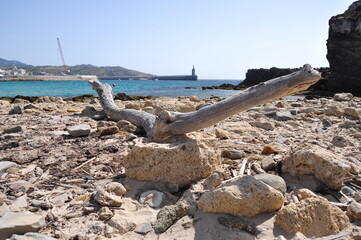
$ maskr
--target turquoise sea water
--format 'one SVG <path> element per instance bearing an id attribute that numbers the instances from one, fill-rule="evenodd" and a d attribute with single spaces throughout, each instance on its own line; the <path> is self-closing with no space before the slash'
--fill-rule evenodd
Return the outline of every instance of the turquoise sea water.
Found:
<path id="1" fill-rule="evenodd" d="M 192 96 L 194 95 L 203 98 L 214 96 L 226 97 L 237 93 L 240 91 L 228 90 L 202 90 L 201 86 L 218 86 L 223 83 L 238 84 L 242 80 L 209 80 L 187 81 L 162 81 L 126 80 L 104 80 L 103 83 L 114 84 L 113 89 L 113 93 L 116 94 L 121 92 L 130 95 L 159 96 L 175 97 L 180 96 Z M 91 94 L 96 95 L 96 93 L 86 81 L 28 81 L 26 82 L 0 82 L 0 97 L 13 97 L 17 95 L 30 96 L 49 96 L 72 97 L 87 94 Z M 190 87 L 190 89 L 186 89 L 186 87 Z"/>

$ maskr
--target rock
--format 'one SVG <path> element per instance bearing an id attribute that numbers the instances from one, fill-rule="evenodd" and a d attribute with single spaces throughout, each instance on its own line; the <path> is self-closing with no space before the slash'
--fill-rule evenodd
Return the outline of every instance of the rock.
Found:
<path id="1" fill-rule="evenodd" d="M 117 126 L 111 126 L 109 127 L 102 127 L 98 128 L 98 130 L 101 136 L 110 135 L 111 135 L 115 134 L 119 132 L 119 130 Z"/>
<path id="2" fill-rule="evenodd" d="M 287 191 L 286 183 L 284 179 L 281 177 L 276 175 L 264 173 L 262 174 L 258 174 L 254 176 L 254 178 L 265 183 L 270 186 L 278 190 L 282 193 L 285 194 Z"/>
<path id="3" fill-rule="evenodd" d="M 231 159 L 240 159 L 244 157 L 244 153 L 240 151 L 234 150 L 226 150 L 222 151 L 222 157 L 228 158 Z"/>
<path id="4" fill-rule="evenodd" d="M 327 186 L 332 189 L 340 189 L 343 182 L 346 176 L 350 172 L 350 167 L 342 157 L 322 148 L 312 145 L 314 146 L 301 145 L 296 149 L 289 154 L 284 160 L 282 166 L 282 171 L 295 175 L 313 174 L 316 178 L 322 182 Z"/>
<path id="5" fill-rule="evenodd" d="M 256 127 L 261 128 L 265 130 L 269 130 L 271 131 L 275 129 L 273 128 L 275 128 L 273 124 L 269 122 L 257 121 L 252 121 L 254 122 L 249 122 L 250 125 Z"/>
<path id="6" fill-rule="evenodd" d="M 273 159 L 273 157 L 269 156 L 264 157 L 261 161 L 261 165 L 262 169 L 265 169 L 263 170 L 267 171 L 275 169 L 276 165 L 276 163 Z"/>
<path id="7" fill-rule="evenodd" d="M 218 172 L 215 172 L 210 175 L 210 176 L 206 178 L 203 184 L 204 189 L 209 190 L 213 189 L 219 186 L 222 182 L 224 178 L 223 178 L 222 174 Z"/>
<path id="8" fill-rule="evenodd" d="M 144 235 L 145 235 L 149 232 L 153 230 L 153 225 L 152 227 L 151 223 L 147 222 L 148 223 L 145 223 L 137 225 L 137 226 L 134 230 L 134 232 Z"/>
<path id="9" fill-rule="evenodd" d="M 112 182 L 103 187 L 98 187 L 96 192 L 94 196 L 94 200 L 98 202 L 100 204 L 104 206 L 120 207 L 122 204 L 122 197 L 126 192 L 126 190 L 122 184 L 117 182 Z"/>
<path id="10" fill-rule="evenodd" d="M 222 217 L 218 217 L 218 219 L 219 223 L 225 226 L 233 228 L 238 228 L 242 230 L 244 230 L 254 235 L 257 235 L 263 231 L 261 228 L 257 227 L 256 223 L 250 221 L 246 219 L 241 217 L 231 216 L 220 216 Z"/>
<path id="11" fill-rule="evenodd" d="M 117 127 L 122 131 L 126 131 L 130 133 L 134 133 L 137 129 L 137 127 L 128 121 L 124 120 L 121 120 L 117 122 Z"/>
<path id="12" fill-rule="evenodd" d="M 160 112 L 164 110 L 168 111 L 183 112 L 191 112 L 196 110 L 196 103 L 194 102 L 188 102 L 190 101 L 184 102 L 175 101 L 171 99 L 168 101 L 161 101 L 157 102 L 157 105 L 155 109 L 155 115 L 159 115 Z"/>
<path id="13" fill-rule="evenodd" d="M 193 102 L 201 102 L 202 100 L 202 99 L 196 96 L 193 96 L 189 97 L 189 100 Z"/>
<path id="14" fill-rule="evenodd" d="M 297 203 L 292 203 L 284 207 L 276 213 L 275 224 L 277 225 L 287 232 L 293 234 L 300 232 L 308 237 L 319 237 L 327 235 L 335 234 L 346 228 L 351 227 L 347 216 L 342 210 L 335 206 L 329 204 L 327 200 L 319 198 L 307 198 Z"/>
<path id="15" fill-rule="evenodd" d="M 89 103 L 90 104 L 100 104 L 99 100 L 96 98 L 92 99 Z"/>
<path id="16" fill-rule="evenodd" d="M 28 207 L 27 196 L 25 193 L 23 196 L 17 198 L 13 203 L 13 205 L 14 205 L 18 208 L 24 208 Z"/>
<path id="17" fill-rule="evenodd" d="M 327 58 L 329 62 L 331 73 L 331 77 L 327 84 L 331 90 L 339 92 L 342 91 L 360 95 L 361 91 L 361 82 L 359 78 L 361 71 L 361 63 L 358 57 L 361 55 L 360 44 L 356 39 L 359 39 L 360 35 L 360 27 L 359 23 L 361 20 L 361 16 L 359 6 L 355 7 L 360 1 L 356 1 L 342 14 L 338 14 L 329 20 L 329 34 L 327 42 Z"/>
<path id="18" fill-rule="evenodd" d="M 340 117 L 344 114 L 337 105 L 328 105 L 324 106 L 324 113 L 329 116 L 333 116 Z"/>
<path id="19" fill-rule="evenodd" d="M 24 180 L 20 180 L 10 183 L 9 187 L 12 191 L 17 192 L 26 192 L 29 188 L 33 186 L 31 183 Z"/>
<path id="20" fill-rule="evenodd" d="M 351 93 L 338 93 L 334 95 L 333 99 L 336 101 L 348 101 L 352 100 L 353 96 Z"/>
<path id="21" fill-rule="evenodd" d="M 36 200 L 32 200 L 30 204 L 31 206 L 43 209 L 43 210 L 47 210 L 53 207 L 51 204 L 46 201 Z"/>
<path id="22" fill-rule="evenodd" d="M 183 141 L 172 143 L 137 143 L 131 150 L 124 160 L 124 164 L 127 176 L 136 180 L 157 181 L 173 185 L 173 186 L 182 187 L 187 185 L 198 179 L 207 177 L 220 166 L 220 156 L 218 152 L 197 140 L 187 139 Z"/>
<path id="23" fill-rule="evenodd" d="M 276 112 L 275 116 L 273 118 L 278 121 L 284 121 L 293 120 L 294 118 L 294 116 L 288 111 L 279 111 L 281 112 Z"/>
<path id="24" fill-rule="evenodd" d="M 359 119 L 361 118 L 360 113 L 356 108 L 345 108 L 344 110 L 343 108 L 344 114 L 345 115 L 350 116 L 355 119 Z"/>
<path id="25" fill-rule="evenodd" d="M 112 227 L 116 228 L 119 232 L 119 233 L 123 234 L 127 232 L 132 231 L 136 228 L 136 223 L 130 219 L 124 216 L 115 214 L 108 222 L 108 224 Z"/>
<path id="26" fill-rule="evenodd" d="M 338 147 L 345 147 L 349 145 L 349 143 L 347 139 L 345 137 L 341 136 L 336 136 L 334 137 L 333 138 L 331 143 L 335 146 Z"/>
<path id="27" fill-rule="evenodd" d="M 65 193 L 61 194 L 51 199 L 50 198 L 50 202 L 56 206 L 62 206 L 66 203 L 65 202 L 70 200 L 70 197 L 68 193 Z"/>
<path id="28" fill-rule="evenodd" d="M 361 229 L 359 228 L 356 228 L 352 229 L 352 231 L 351 236 L 353 240 L 361 240 Z"/>
<path id="29" fill-rule="evenodd" d="M 140 197 L 139 202 L 142 204 L 146 204 L 153 208 L 159 208 L 163 202 L 163 201 L 165 197 L 164 193 L 158 191 L 152 190 L 148 191 L 147 191 L 141 194 Z"/>
<path id="30" fill-rule="evenodd" d="M 9 168 L 16 166 L 17 164 L 13 162 L 9 161 L 0 161 L 0 176 L 3 173 Z"/>
<path id="31" fill-rule="evenodd" d="M 217 128 L 215 130 L 215 134 L 217 138 L 222 139 L 229 139 L 230 137 L 230 133 L 228 131 Z"/>
<path id="32" fill-rule="evenodd" d="M 5 239 L 11 237 L 12 234 L 23 234 L 29 232 L 36 232 L 40 230 L 45 224 L 45 217 L 40 215 L 35 214 L 30 212 L 7 212 L 4 216 L 0 218 L 0 240 L 4 240 Z"/>
<path id="33" fill-rule="evenodd" d="M 185 216 L 189 210 L 190 209 L 188 204 L 187 203 L 183 201 L 179 201 L 174 205 L 167 206 L 162 208 L 158 213 L 157 216 L 157 220 L 154 225 L 154 231 L 157 233 L 162 233 L 166 231 L 171 225 L 179 219 Z"/>
<path id="34" fill-rule="evenodd" d="M 247 176 L 220 186 L 215 189 L 205 193 L 201 196 L 198 203 L 199 207 L 202 211 L 214 213 L 227 213 L 235 215 L 239 215 L 245 217 L 252 217 L 261 213 L 270 212 L 278 209 L 282 206 L 284 199 L 281 192 L 258 180 L 251 176 Z"/>
<path id="35" fill-rule="evenodd" d="M 23 114 L 24 112 L 24 108 L 22 104 L 17 104 L 19 105 L 15 105 L 9 112 L 10 115 L 17 114 Z"/>
<path id="36" fill-rule="evenodd" d="M 25 127 L 23 126 L 16 126 L 14 127 L 4 129 L 4 131 L 2 132 L 7 133 L 16 133 L 21 132 L 25 130 Z"/>
<path id="37" fill-rule="evenodd" d="M 103 207 L 99 209 L 98 213 L 99 219 L 103 220 L 107 220 L 113 217 L 114 215 L 112 211 L 107 207 Z"/>
<path id="38" fill-rule="evenodd" d="M 353 201 L 347 208 L 347 214 L 356 220 L 361 220 L 361 203 L 360 203 Z"/>
<path id="39" fill-rule="evenodd" d="M 74 137 L 78 137 L 85 136 L 89 135 L 91 131 L 91 127 L 89 125 L 85 124 L 81 124 L 79 125 L 71 126 L 66 129 L 71 136 Z"/>
<path id="40" fill-rule="evenodd" d="M 338 126 L 341 128 L 345 128 L 347 129 L 352 128 L 356 128 L 357 126 L 356 122 L 352 121 L 349 121 L 347 120 L 345 121 Z"/>
<path id="41" fill-rule="evenodd" d="M 275 148 L 272 146 L 268 145 L 264 145 L 264 147 L 262 151 L 262 154 L 273 154 L 275 152 Z"/>
<path id="42" fill-rule="evenodd" d="M 39 109 L 39 107 L 34 104 L 28 104 L 24 106 L 24 110 L 31 109 Z"/>
<path id="43" fill-rule="evenodd" d="M 49 237 L 45 235 L 40 234 L 32 232 L 28 232 L 30 233 L 24 233 L 26 234 L 22 235 L 13 234 L 11 238 L 9 239 L 14 240 L 56 240 L 55 238 Z"/>

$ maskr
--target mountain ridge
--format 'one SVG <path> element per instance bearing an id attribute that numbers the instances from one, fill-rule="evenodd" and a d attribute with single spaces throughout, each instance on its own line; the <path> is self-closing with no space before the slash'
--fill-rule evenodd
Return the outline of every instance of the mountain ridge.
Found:
<path id="1" fill-rule="evenodd" d="M 115 76 L 136 77 L 150 77 L 154 76 L 153 74 L 145 73 L 138 71 L 118 66 L 97 66 L 90 64 L 78 64 L 80 65 L 68 66 L 71 74 L 76 75 L 85 75 L 108 76 Z M 26 64 L 16 60 L 7 60 L 0 57 L 0 67 L 5 68 L 11 68 L 14 66 L 25 69 L 29 72 L 33 73 L 45 72 L 49 74 L 53 74 L 57 75 L 62 73 L 64 69 L 62 66 L 53 66 L 49 65 L 43 66 L 34 66 Z"/>

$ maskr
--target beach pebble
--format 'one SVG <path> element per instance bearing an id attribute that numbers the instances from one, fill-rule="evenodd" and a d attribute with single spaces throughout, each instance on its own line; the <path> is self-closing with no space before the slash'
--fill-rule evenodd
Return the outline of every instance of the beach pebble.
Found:
<path id="1" fill-rule="evenodd" d="M 249 125 L 256 127 L 266 130 L 270 130 L 270 131 L 274 130 L 275 126 L 272 123 L 264 121 L 252 121 L 248 123 L 251 124 Z"/>
<path id="2" fill-rule="evenodd" d="M 242 151 L 234 150 L 226 150 L 222 151 L 222 157 L 225 157 L 231 159 L 240 159 L 244 157 L 244 153 Z"/>
<path id="3" fill-rule="evenodd" d="M 258 174 L 254 176 L 254 178 L 261 181 L 285 194 L 287 190 L 286 184 L 285 180 L 281 177 L 276 175 L 264 173 L 262 174 Z"/>
<path id="4" fill-rule="evenodd" d="M 354 201 L 354 202 L 351 203 L 347 208 L 347 214 L 356 220 L 361 220 L 361 203 L 359 203 Z"/>
<path id="5" fill-rule="evenodd" d="M 153 230 L 153 228 L 151 224 L 152 223 L 147 222 L 145 223 L 144 223 L 137 225 L 137 226 L 134 230 L 134 232 L 144 235 Z"/>
<path id="6" fill-rule="evenodd" d="M 9 128 L 4 129 L 4 133 L 16 133 L 21 132 L 25 130 L 25 127 L 20 125 L 21 126 L 17 126 Z"/>
<path id="7" fill-rule="evenodd" d="M 85 136 L 89 135 L 91 131 L 91 127 L 87 124 L 81 124 L 79 125 L 71 126 L 66 129 L 71 136 L 74 137 L 78 137 Z"/>
<path id="8" fill-rule="evenodd" d="M 98 213 L 99 219 L 104 220 L 110 219 L 110 218 L 114 216 L 113 212 L 107 207 L 103 207 L 99 209 Z"/>
<path id="9" fill-rule="evenodd" d="M 164 193 L 154 190 L 149 190 L 151 191 L 147 191 L 141 194 L 140 197 L 139 202 L 143 204 L 146 204 L 153 208 L 159 208 L 163 202 L 163 201 L 165 197 Z"/>
<path id="10" fill-rule="evenodd" d="M 360 119 L 361 117 L 361 115 L 359 111 L 355 108 L 345 108 L 344 110 L 343 108 L 344 114 L 345 115 L 350 116 L 355 119 Z"/>
<path id="11" fill-rule="evenodd" d="M 275 148 L 273 146 L 269 145 L 265 145 L 262 151 L 262 154 L 273 154 L 275 152 Z"/>
<path id="12" fill-rule="evenodd" d="M 268 156 L 264 157 L 261 161 L 261 165 L 262 169 L 265 169 L 263 170 L 267 171 L 275 169 L 276 165 L 276 162 L 274 161 L 272 156 Z"/>
<path id="13" fill-rule="evenodd" d="M 353 97 L 354 96 L 350 93 L 336 93 L 333 98 L 336 101 L 350 101 Z"/>
<path id="14" fill-rule="evenodd" d="M 10 115 L 17 114 L 23 114 L 24 112 L 24 108 L 22 104 L 17 104 L 19 105 L 15 105 L 9 112 Z"/>
<path id="15" fill-rule="evenodd" d="M 118 130 L 124 131 L 128 131 L 126 132 L 132 133 L 136 131 L 137 129 L 137 127 L 128 121 L 124 120 L 121 120 L 117 122 L 117 127 L 120 129 Z"/>
<path id="16" fill-rule="evenodd" d="M 101 136 L 110 135 L 111 135 L 115 134 L 119 132 L 119 130 L 117 126 L 111 126 L 107 127 L 99 127 L 98 130 Z"/>
<path id="17" fill-rule="evenodd" d="M 7 169 L 13 167 L 17 165 L 16 163 L 9 161 L 0 161 L 0 174 L 4 173 Z"/>

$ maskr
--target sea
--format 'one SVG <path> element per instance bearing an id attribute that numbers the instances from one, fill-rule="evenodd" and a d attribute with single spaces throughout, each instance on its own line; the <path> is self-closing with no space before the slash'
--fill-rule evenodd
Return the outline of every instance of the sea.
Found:
<path id="1" fill-rule="evenodd" d="M 235 85 L 240 83 L 243 80 L 202 80 L 194 81 L 160 80 L 103 80 L 100 82 L 110 84 L 113 89 L 113 94 L 122 93 L 129 95 L 137 95 L 163 97 L 193 96 L 197 96 L 201 98 L 208 98 L 213 96 L 226 97 L 233 95 L 240 91 L 234 90 L 226 90 L 214 89 L 202 90 L 202 86 L 218 86 L 222 84 L 227 83 Z M 14 97 L 18 95 L 27 96 L 57 96 L 65 98 L 78 96 L 86 94 L 98 95 L 86 81 L 18 81 L 10 82 L 0 81 L 0 97 Z"/>

